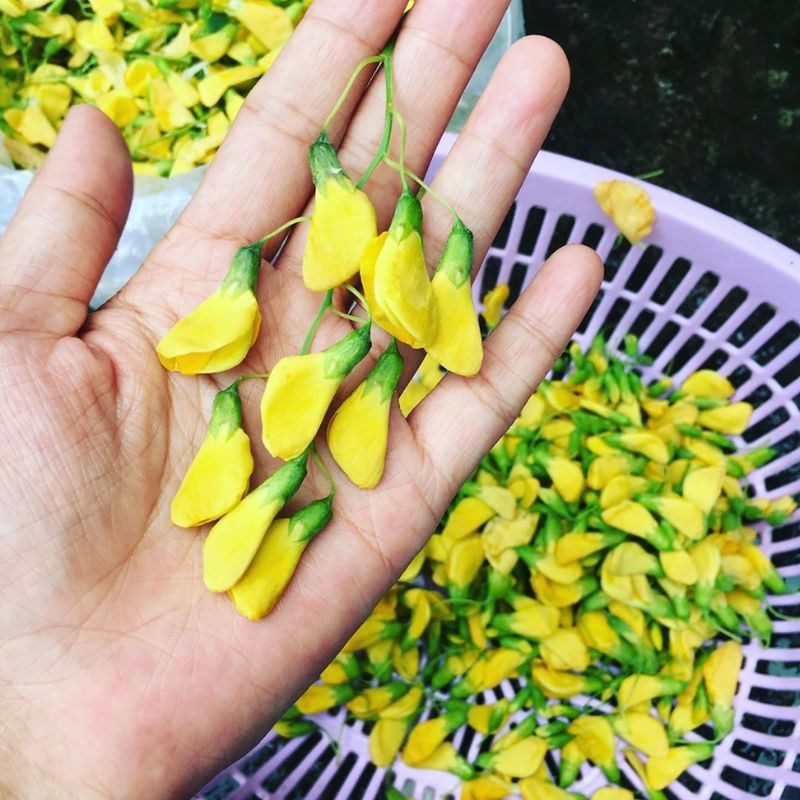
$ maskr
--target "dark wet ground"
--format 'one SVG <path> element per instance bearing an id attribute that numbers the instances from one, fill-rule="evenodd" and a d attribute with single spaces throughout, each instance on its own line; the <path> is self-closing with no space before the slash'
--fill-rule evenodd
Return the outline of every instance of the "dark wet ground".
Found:
<path id="1" fill-rule="evenodd" d="M 654 182 L 720 210 L 800 251 L 800 2 L 796 0 L 665 0 L 655 3 L 644 0 L 525 0 L 528 31 L 549 35 L 565 48 L 572 66 L 572 90 L 545 146 L 549 149 L 636 175 L 662 168 L 665 173 Z"/>

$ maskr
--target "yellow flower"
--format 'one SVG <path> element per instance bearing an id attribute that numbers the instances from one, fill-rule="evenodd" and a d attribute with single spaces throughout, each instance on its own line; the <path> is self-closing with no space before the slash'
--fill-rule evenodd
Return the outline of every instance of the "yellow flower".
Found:
<path id="1" fill-rule="evenodd" d="M 711 713 L 718 737 L 726 735 L 733 728 L 733 702 L 739 675 L 743 661 L 743 655 L 741 645 L 734 641 L 728 641 L 718 647 L 709 657 L 703 666 L 703 676 L 709 699 L 711 703 Z"/>
<path id="2" fill-rule="evenodd" d="M 439 364 L 427 353 L 415 376 L 400 395 L 399 406 L 404 417 L 408 417 L 411 412 L 438 384 L 444 376 Z"/>
<path id="3" fill-rule="evenodd" d="M 604 561 L 604 565 L 612 575 L 629 577 L 634 575 L 655 574 L 660 571 L 659 560 L 636 542 L 624 542 L 609 552 Z"/>
<path id="4" fill-rule="evenodd" d="M 446 567 L 448 584 L 455 590 L 463 592 L 476 576 L 485 559 L 485 554 L 481 536 L 473 535 L 454 543 L 447 556 Z"/>
<path id="5" fill-rule="evenodd" d="M 712 370 L 700 370 L 691 374 L 683 383 L 681 387 L 681 393 L 697 397 L 717 399 L 729 399 L 734 393 L 734 387 L 727 378 Z"/>
<path id="6" fill-rule="evenodd" d="M 408 731 L 410 721 L 403 719 L 381 719 L 377 720 L 369 735 L 368 743 L 371 760 L 377 767 L 382 768 L 390 766 L 396 758 L 402 743 Z"/>
<path id="7" fill-rule="evenodd" d="M 565 699 L 593 690 L 593 686 L 585 676 L 551 669 L 541 662 L 533 666 L 532 675 L 534 681 L 547 697 Z"/>
<path id="8" fill-rule="evenodd" d="M 204 580 L 207 588 L 213 591 L 227 591 L 240 579 L 250 565 L 275 517 L 286 502 L 297 490 L 305 477 L 307 453 L 283 465 L 213 526 L 204 544 Z"/>
<path id="9" fill-rule="evenodd" d="M 391 400 L 403 369 L 403 360 L 393 340 L 366 378 L 341 405 L 332 418 L 328 428 L 327 439 L 331 454 L 341 469 L 356 486 L 363 489 L 373 488 L 379 483 L 383 474 L 387 448 Z"/>
<path id="10" fill-rule="evenodd" d="M 658 697 L 677 694 L 683 687 L 683 683 L 671 677 L 640 674 L 635 674 L 627 677 L 623 680 L 617 692 L 618 707 L 623 711 L 627 710 Z"/>
<path id="11" fill-rule="evenodd" d="M 634 793 L 624 788 L 614 787 L 605 787 L 598 790 L 592 795 L 591 800 L 635 800 Z"/>
<path id="12" fill-rule="evenodd" d="M 618 775 L 618 769 L 615 758 L 615 741 L 614 732 L 610 722 L 606 716 L 592 715 L 579 717 L 569 724 L 567 731 L 575 737 L 574 741 L 584 756 L 602 768 L 604 772 L 610 779 L 615 780 Z"/>
<path id="13" fill-rule="evenodd" d="M 557 563 L 562 566 L 580 561 L 596 552 L 604 549 L 619 540 L 614 534 L 589 532 L 571 532 L 564 535 L 555 543 L 555 558 Z"/>
<path id="14" fill-rule="evenodd" d="M 464 538 L 477 530 L 495 515 L 495 511 L 480 499 L 473 497 L 465 497 L 458 501 L 448 515 L 445 526 L 442 532 L 443 537 L 455 540 Z"/>
<path id="15" fill-rule="evenodd" d="M 710 513 L 721 493 L 725 474 L 724 468 L 720 466 L 705 466 L 690 472 L 683 481 L 682 494 L 685 499 L 691 502 L 706 514 Z"/>
<path id="16" fill-rule="evenodd" d="M 244 359 L 257 336 L 262 319 L 254 292 L 261 264 L 261 245 L 252 245 L 238 250 L 230 269 L 220 288 L 170 329 L 157 346 L 158 357 L 164 367 L 187 375 L 222 372 L 233 368 Z"/>
<path id="17" fill-rule="evenodd" d="M 604 490 L 606 486 L 616 478 L 621 477 L 627 477 L 630 470 L 629 458 L 619 453 L 605 453 L 599 455 L 591 463 L 587 472 L 587 485 L 593 490 Z"/>
<path id="18" fill-rule="evenodd" d="M 318 353 L 285 357 L 276 364 L 268 379 L 261 403 L 261 411 L 264 445 L 272 455 L 284 459 L 295 458 L 310 445 L 317 433 L 334 395 L 345 378 L 370 350 L 370 326 L 366 325 L 350 333 L 334 345 Z"/>
<path id="19" fill-rule="evenodd" d="M 495 752 L 486 753 L 479 757 L 479 765 L 490 768 L 504 775 L 515 778 L 525 778 L 534 774 L 539 768 L 543 761 L 548 749 L 547 742 L 536 736 L 529 736 L 518 741 L 506 748 Z"/>
<path id="20" fill-rule="evenodd" d="M 526 545 L 531 541 L 538 519 L 538 515 L 521 512 L 512 520 L 507 520 L 496 516 L 487 523 L 482 534 L 483 547 L 487 558 L 493 567 L 504 574 L 508 574 L 517 563 L 518 555 L 513 549 L 518 546 Z"/>
<path id="21" fill-rule="evenodd" d="M 367 719 L 375 717 L 380 712 L 407 693 L 407 685 L 399 680 L 383 686 L 367 688 L 347 702 L 346 707 L 356 718 Z"/>
<path id="22" fill-rule="evenodd" d="M 470 667 L 464 680 L 457 688 L 456 694 L 463 695 L 494 688 L 515 673 L 520 666 L 528 660 L 528 655 L 515 649 L 501 647 L 489 652 L 487 656 L 477 661 Z"/>
<path id="23" fill-rule="evenodd" d="M 2 113 L 6 123 L 21 137 L 28 143 L 34 145 L 41 144 L 48 148 L 54 145 L 56 137 L 56 131 L 41 107 L 33 105 L 24 109 L 10 108 Z"/>
<path id="24" fill-rule="evenodd" d="M 660 531 L 657 521 L 643 505 L 633 501 L 625 500 L 617 505 L 603 510 L 601 516 L 605 523 L 627 533 L 641 537 L 655 546 L 659 549 L 667 549 L 672 542 Z"/>
<path id="25" fill-rule="evenodd" d="M 270 3 L 244 2 L 235 12 L 238 20 L 269 50 L 273 50 L 282 46 L 289 38 L 293 29 L 292 20 L 284 9 Z"/>
<path id="26" fill-rule="evenodd" d="M 377 222 L 374 208 L 366 194 L 355 186 L 343 171 L 335 150 L 323 133 L 310 149 L 310 163 L 316 189 L 316 199 L 303 260 L 303 275 L 306 286 L 316 291 L 331 289 L 349 280 L 359 269 L 362 255 L 367 244 L 377 236 Z"/>
<path id="27" fill-rule="evenodd" d="M 538 448 L 536 452 L 537 461 L 542 463 L 556 490 L 567 503 L 574 503 L 579 500 L 584 488 L 584 476 L 580 465 L 562 456 L 553 455 L 544 448 Z"/>
<path id="28" fill-rule="evenodd" d="M 83 20 L 78 23 L 75 30 L 75 40 L 78 46 L 90 52 L 96 52 L 100 51 L 113 52 L 115 48 L 115 41 L 113 35 L 109 29 L 102 21 L 96 19 L 94 20 Z"/>
<path id="29" fill-rule="evenodd" d="M 221 59 L 229 49 L 235 37 L 237 31 L 235 25 L 229 24 L 224 26 L 219 30 L 213 33 L 195 38 L 190 38 L 187 48 L 190 53 L 201 60 L 213 63 Z"/>
<path id="30" fill-rule="evenodd" d="M 440 745 L 425 759 L 413 766 L 419 769 L 451 772 L 464 780 L 471 780 L 475 775 L 475 770 L 457 752 L 451 743 L 447 742 Z"/>
<path id="31" fill-rule="evenodd" d="M 430 756 L 445 740 L 451 733 L 463 725 L 466 721 L 466 713 L 460 710 L 453 710 L 441 717 L 436 717 L 417 724 L 412 730 L 402 753 L 403 761 L 410 766 L 418 766 Z"/>
<path id="32" fill-rule="evenodd" d="M 666 575 L 670 579 L 680 584 L 691 585 L 695 584 L 698 580 L 698 573 L 695 564 L 690 555 L 687 551 L 669 551 L 660 553 L 660 561 Z"/>
<path id="33" fill-rule="evenodd" d="M 191 464 L 171 505 L 171 518 L 174 524 L 184 527 L 198 526 L 219 518 L 232 509 L 246 494 L 254 463 L 251 452 L 249 439 L 242 427 L 242 413 L 237 383 L 227 389 L 216 394 L 208 434 Z"/>
<path id="34" fill-rule="evenodd" d="M 330 498 L 313 502 L 287 519 L 275 520 L 268 529 L 257 551 L 245 573 L 229 590 L 229 594 L 239 612 L 248 619 L 255 620 L 261 619 L 270 612 L 291 580 L 301 556 L 311 539 L 328 524 L 332 516 L 332 504 Z"/>
<path id="35" fill-rule="evenodd" d="M 385 620 L 373 614 L 358 628 L 342 649 L 342 653 L 348 653 L 367 648 L 378 643 L 386 643 L 391 650 L 392 642 L 387 641 L 393 637 L 402 626 L 400 623 Z"/>
<path id="36" fill-rule="evenodd" d="M 711 758 L 715 746 L 705 743 L 695 743 L 690 745 L 670 748 L 666 756 L 650 758 L 646 765 L 646 774 L 650 787 L 658 791 L 664 789 L 679 777 L 692 764 Z"/>
<path id="37" fill-rule="evenodd" d="M 647 487 L 647 480 L 642 477 L 623 474 L 617 474 L 604 482 L 600 498 L 600 505 L 602 510 L 618 504 L 626 500 L 631 500 L 635 494 L 645 491 Z"/>
<path id="38" fill-rule="evenodd" d="M 544 780 L 534 777 L 529 777 L 519 782 L 518 787 L 523 800 L 577 800 L 577 796 L 549 782 L 549 780 Z"/>
<path id="39" fill-rule="evenodd" d="M 504 726 L 510 715 L 510 704 L 508 700 L 504 698 L 494 704 L 478 705 L 471 706 L 468 711 L 468 722 L 471 727 L 478 732 L 486 736 L 494 733 Z"/>
<path id="40" fill-rule="evenodd" d="M 582 673 L 588 667 L 590 662 L 588 650 L 578 631 L 573 628 L 562 628 L 541 640 L 540 647 L 541 657 L 552 670 L 561 671 L 571 670 Z"/>
<path id="41" fill-rule="evenodd" d="M 140 110 L 133 96 L 121 90 L 114 89 L 97 99 L 97 105 L 118 127 L 123 128 L 129 124 L 140 115 Z"/>
<path id="42" fill-rule="evenodd" d="M 616 179 L 599 182 L 594 188 L 594 196 L 603 211 L 612 218 L 615 224 L 628 241 L 635 244 L 650 234 L 656 215 L 651 201 L 645 189 L 629 181 Z"/>
<path id="43" fill-rule="evenodd" d="M 515 612 L 508 614 L 500 614 L 493 616 L 492 625 L 503 631 L 534 639 L 545 639 L 554 634 L 558 629 L 560 614 L 558 609 L 552 606 L 543 605 L 529 598 L 521 596 L 515 600 Z"/>
<path id="44" fill-rule="evenodd" d="M 496 775 L 485 775 L 463 783 L 461 784 L 461 800 L 502 800 L 510 795 L 513 791 L 513 787 L 511 783 Z"/>
<path id="45" fill-rule="evenodd" d="M 370 281 L 370 269 L 362 270 L 365 291 L 371 288 L 366 294 L 373 317 L 378 309 L 390 322 L 392 329 L 388 331 L 405 343 L 418 348 L 428 347 L 437 335 L 436 306 L 424 258 L 421 234 L 422 214 L 420 201 L 406 189 L 398 201 L 391 225 L 374 262 L 374 279 Z M 369 267 L 370 255 L 365 254 L 364 265 Z M 374 318 L 381 325 L 379 317 Z"/>
<path id="46" fill-rule="evenodd" d="M 668 737 L 663 725 L 659 720 L 649 714 L 636 712 L 628 712 L 612 718 L 614 730 L 620 737 L 649 757 L 665 756 L 669 748 Z"/>
<path id="47" fill-rule="evenodd" d="M 471 277 L 473 254 L 473 235 L 458 219 L 453 226 L 431 283 L 438 319 L 437 334 L 426 350 L 447 370 L 463 376 L 474 376 L 480 369 L 483 357 L 483 349 L 480 329 L 472 298 Z"/>
<path id="48" fill-rule="evenodd" d="M 483 308 L 482 315 L 486 323 L 488 329 L 491 330 L 497 326 L 502 318 L 504 305 L 509 296 L 510 292 L 508 285 L 504 284 L 500 284 L 483 296 Z"/>
<path id="49" fill-rule="evenodd" d="M 320 713 L 343 703 L 353 696 L 354 691 L 349 685 L 326 686 L 314 684 L 296 702 L 297 709 L 303 714 L 311 715 Z"/>
<path id="50" fill-rule="evenodd" d="M 753 407 L 747 402 L 739 402 L 725 406 L 701 411 L 698 417 L 698 424 L 723 434 L 740 435 L 745 431 L 748 426 Z"/>
<path id="51" fill-rule="evenodd" d="M 240 65 L 216 71 L 209 72 L 197 85 L 201 102 L 208 107 L 216 105 L 228 89 L 253 81 L 262 75 L 265 68 L 259 65 Z"/>

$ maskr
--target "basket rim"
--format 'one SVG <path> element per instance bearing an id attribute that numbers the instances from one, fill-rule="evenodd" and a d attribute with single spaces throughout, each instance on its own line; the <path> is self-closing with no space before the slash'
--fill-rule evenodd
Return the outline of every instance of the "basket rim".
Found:
<path id="1" fill-rule="evenodd" d="M 710 207 L 678 193 L 619 171 L 583 160 L 542 149 L 535 158 L 530 174 L 568 184 L 585 191 L 601 181 L 612 179 L 625 179 L 645 186 L 659 217 L 668 218 L 685 226 L 699 237 L 724 241 L 740 250 L 744 250 L 757 261 L 766 262 L 778 269 L 790 280 L 800 283 L 800 254 L 773 238 L 744 223 Z M 435 155 L 441 159 L 449 153 L 458 137 L 451 131 L 443 136 Z M 643 244 L 649 243 L 649 237 Z"/>

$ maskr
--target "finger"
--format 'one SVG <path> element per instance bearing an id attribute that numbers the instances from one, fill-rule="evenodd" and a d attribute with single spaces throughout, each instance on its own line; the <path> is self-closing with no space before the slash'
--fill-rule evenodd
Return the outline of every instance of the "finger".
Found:
<path id="1" fill-rule="evenodd" d="M 401 18 L 405 3 L 401 0 L 371 0 L 355 4 L 348 0 L 316 0 L 266 76 L 252 90 L 195 196 L 177 224 L 207 238 L 227 239 L 243 244 L 253 241 L 296 215 L 307 201 L 311 183 L 306 154 L 359 61 L 380 51 Z M 354 91 L 349 108 L 356 104 L 358 93 Z M 222 271 L 227 265 L 215 265 Z"/>
<path id="2" fill-rule="evenodd" d="M 594 298 L 602 279 L 602 264 L 595 251 L 581 245 L 570 245 L 559 250 L 548 260 L 497 328 L 486 340 L 484 364 L 478 376 L 469 379 L 448 374 L 437 389 L 409 416 L 409 423 L 435 476 L 434 504 L 449 499 L 483 455 L 509 427 L 573 334 Z"/>
<path id="3" fill-rule="evenodd" d="M 103 271 L 116 247 L 128 214 L 132 193 L 132 172 L 127 148 L 117 128 L 103 113 L 88 105 L 71 108 L 55 144 L 25 195 L 15 217 L 0 241 L 0 332 L 38 332 L 56 336 L 74 335 L 85 320 L 89 301 Z"/>
<path id="4" fill-rule="evenodd" d="M 407 132 L 406 164 L 414 173 L 424 173 L 470 78 L 488 43 L 495 32 L 508 5 L 508 0 L 461 0 L 457 4 L 444 0 L 430 0 L 416 5 L 403 24 L 394 53 L 394 104 L 405 121 Z M 352 120 L 339 150 L 340 159 L 350 175 L 361 175 L 367 168 L 378 150 L 383 131 L 386 105 L 385 83 L 382 78 L 371 85 Z M 398 174 L 387 165 L 381 165 L 370 180 L 368 190 L 382 228 L 388 226 L 400 189 Z M 278 264 L 279 269 L 300 272 L 307 231 L 302 229 L 291 239 Z"/>

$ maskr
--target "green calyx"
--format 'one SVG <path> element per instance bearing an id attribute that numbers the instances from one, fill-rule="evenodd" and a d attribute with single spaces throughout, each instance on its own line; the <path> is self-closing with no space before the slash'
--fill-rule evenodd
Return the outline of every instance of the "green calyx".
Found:
<path id="1" fill-rule="evenodd" d="M 247 290 L 255 292 L 260 274 L 262 244 L 257 242 L 239 249 L 235 255 L 221 288 L 224 293 L 230 292 L 237 296 Z"/>
<path id="2" fill-rule="evenodd" d="M 316 500 L 290 517 L 289 522 L 289 535 L 294 541 L 303 542 L 308 541 L 325 528 L 332 518 L 333 514 L 331 496 L 322 499 Z"/>
<path id="3" fill-rule="evenodd" d="M 312 144 L 309 150 L 309 161 L 313 182 L 318 189 L 323 188 L 326 182 L 332 178 L 348 178 L 339 160 L 338 155 L 327 134 L 321 133 L 317 140 Z"/>
<path id="4" fill-rule="evenodd" d="M 474 250 L 474 238 L 472 233 L 459 218 L 452 227 L 440 260 L 436 268 L 436 272 L 443 272 L 457 288 L 461 286 L 470 279 L 471 275 Z"/>
<path id="5" fill-rule="evenodd" d="M 284 464 L 265 480 L 257 490 L 261 495 L 264 504 L 280 499 L 285 503 L 288 499 L 296 493 L 305 478 L 306 474 L 309 451 L 307 449 L 303 454 Z"/>
<path id="6" fill-rule="evenodd" d="M 370 325 L 366 324 L 353 331 L 335 344 L 323 351 L 324 355 L 324 373 L 326 378 L 337 378 L 344 379 L 352 370 L 368 353 L 371 345 L 370 330 Z"/>
<path id="7" fill-rule="evenodd" d="M 376 389 L 381 392 L 381 398 L 383 402 L 388 402 L 397 387 L 404 365 L 404 360 L 399 352 L 396 340 L 393 339 L 385 351 L 381 355 L 366 379 L 365 384 L 364 395 Z"/>
<path id="8" fill-rule="evenodd" d="M 390 235 L 398 242 L 402 241 L 415 231 L 421 235 L 423 218 L 421 202 L 407 187 L 398 200 L 393 218 L 389 230 Z"/>
<path id="9" fill-rule="evenodd" d="M 209 428 L 209 435 L 216 438 L 229 438 L 237 429 L 242 427 L 243 422 L 241 401 L 238 391 L 238 380 L 229 387 L 217 393 L 214 400 Z"/>

